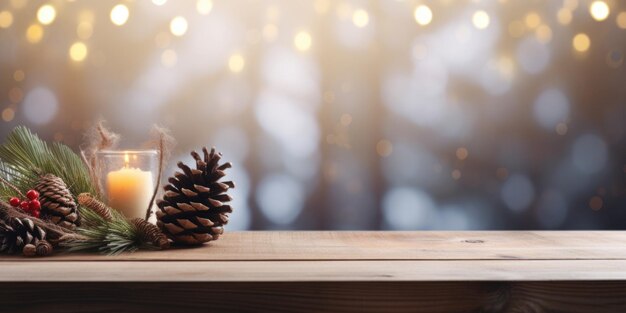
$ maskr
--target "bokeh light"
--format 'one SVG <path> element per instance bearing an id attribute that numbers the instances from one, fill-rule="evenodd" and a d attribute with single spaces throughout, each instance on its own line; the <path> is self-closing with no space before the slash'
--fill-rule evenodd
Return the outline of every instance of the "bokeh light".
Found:
<path id="1" fill-rule="evenodd" d="M 362 28 L 368 25 L 369 21 L 369 15 L 366 11 L 362 9 L 358 9 L 353 13 L 352 20 L 355 26 Z"/>
<path id="2" fill-rule="evenodd" d="M 601 197 L 597 196 L 593 196 L 589 201 L 589 206 L 592 210 L 597 211 L 603 208 L 603 201 Z"/>
<path id="3" fill-rule="evenodd" d="M 484 29 L 488 27 L 490 22 L 490 18 L 488 14 L 484 11 L 480 10 L 482 11 L 477 11 L 473 14 L 472 18 L 472 22 L 474 26 L 478 29 Z"/>
<path id="4" fill-rule="evenodd" d="M 196 3 L 196 9 L 198 13 L 204 15 L 208 15 L 211 11 L 213 7 L 213 4 L 211 0 L 198 0 Z"/>
<path id="5" fill-rule="evenodd" d="M 559 123 L 566 122 L 569 116 L 570 106 L 568 99 L 563 92 L 557 89 L 547 89 L 541 92 L 535 101 L 534 106 L 534 116 L 540 126 L 547 130 L 552 131 L 556 128 Z"/>
<path id="6" fill-rule="evenodd" d="M 11 26 L 13 22 L 13 16 L 11 12 L 9 11 L 0 11 L 0 28 L 7 28 Z"/>
<path id="7" fill-rule="evenodd" d="M 508 208 L 515 212 L 520 212 L 528 208 L 534 200 L 535 194 L 535 189 L 531 181 L 526 175 L 516 174 L 509 177 L 502 186 L 501 193 L 502 200 Z"/>
<path id="8" fill-rule="evenodd" d="M 422 26 L 427 25 L 431 22 L 433 18 L 433 14 L 431 10 L 428 6 L 424 5 L 419 5 L 414 11 L 414 18 L 417 23 Z"/>
<path id="9" fill-rule="evenodd" d="M 43 28 L 38 24 L 32 24 L 27 28 L 26 33 L 26 37 L 28 41 L 29 42 L 33 44 L 40 42 L 43 38 L 44 32 Z"/>
<path id="10" fill-rule="evenodd" d="M 572 11 L 566 8 L 560 8 L 557 14 L 557 18 L 560 24 L 567 25 L 571 23 L 573 17 L 572 15 Z"/>
<path id="11" fill-rule="evenodd" d="M 383 215 L 387 224 L 390 229 L 399 230 L 407 230 L 428 229 L 432 226 L 431 222 L 437 213 L 437 207 L 433 200 L 428 194 L 423 191 L 416 189 L 404 187 L 392 189 L 386 193 L 383 199 Z"/>
<path id="12" fill-rule="evenodd" d="M 376 145 L 376 150 L 379 156 L 384 157 L 390 156 L 393 151 L 393 144 L 388 140 L 380 140 Z"/>
<path id="13" fill-rule="evenodd" d="M 15 115 L 15 110 L 12 108 L 6 108 L 2 110 L 1 116 L 3 121 L 8 122 L 12 121 L 14 119 Z"/>
<path id="14" fill-rule="evenodd" d="M 312 44 L 312 38 L 310 34 L 306 31 L 299 31 L 294 38 L 294 45 L 298 50 L 302 51 L 306 51 L 310 49 Z"/>
<path id="15" fill-rule="evenodd" d="M 622 29 L 626 29 L 626 11 L 619 13 L 616 18 L 616 23 L 618 26 L 618 27 Z"/>
<path id="16" fill-rule="evenodd" d="M 244 68 L 245 64 L 245 60 L 241 54 L 234 54 L 229 57 L 228 62 L 228 66 L 231 71 L 235 73 L 241 72 Z"/>
<path id="17" fill-rule="evenodd" d="M 25 79 L 25 75 L 24 71 L 20 70 L 16 70 L 13 75 L 13 77 L 16 82 L 20 82 L 24 80 Z"/>
<path id="18" fill-rule="evenodd" d="M 71 45 L 71 46 L 69 50 L 69 55 L 72 60 L 78 62 L 82 62 L 86 58 L 88 53 L 87 46 L 82 42 L 76 42 Z"/>
<path id="19" fill-rule="evenodd" d="M 40 7 L 37 12 L 37 18 L 40 23 L 44 25 L 48 25 L 52 23 L 55 20 L 56 16 L 56 9 L 51 5 L 47 4 Z"/>
<path id="20" fill-rule="evenodd" d="M 43 87 L 37 87 L 28 92 L 22 104 L 23 112 L 27 120 L 36 125 L 43 125 L 48 123 L 56 116 L 58 109 L 58 101 L 56 95 L 49 88 Z"/>
<path id="21" fill-rule="evenodd" d="M 458 159 L 462 161 L 466 159 L 467 159 L 468 155 L 469 155 L 469 151 L 464 147 L 460 147 L 456 150 L 455 154 Z"/>
<path id="22" fill-rule="evenodd" d="M 541 24 L 541 18 L 538 13 L 534 12 L 528 12 L 524 18 L 525 24 L 528 28 L 533 29 L 537 27 Z"/>
<path id="23" fill-rule="evenodd" d="M 589 11 L 591 15 L 595 20 L 600 21 L 606 20 L 610 13 L 610 9 L 606 2 L 599 0 L 597 0 L 592 2 L 589 8 Z"/>
<path id="24" fill-rule="evenodd" d="M 172 19 L 170 23 L 170 30 L 173 35 L 178 36 L 182 36 L 186 33 L 188 28 L 188 24 L 187 20 L 183 17 L 181 16 L 177 16 Z"/>
<path id="25" fill-rule="evenodd" d="M 118 4 L 113 7 L 110 13 L 110 18 L 113 24 L 118 25 L 116 26 L 121 26 L 123 25 L 128 21 L 130 14 L 129 10 L 127 6 L 122 4 Z"/>
<path id="26" fill-rule="evenodd" d="M 586 52 L 590 47 L 591 43 L 590 39 L 587 34 L 583 33 L 578 33 L 573 37 L 572 41 L 572 45 L 575 50 L 579 52 Z"/>

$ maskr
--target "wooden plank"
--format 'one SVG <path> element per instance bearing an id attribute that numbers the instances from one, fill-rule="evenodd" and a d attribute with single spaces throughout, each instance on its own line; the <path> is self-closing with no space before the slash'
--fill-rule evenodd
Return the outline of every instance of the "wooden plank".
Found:
<path id="1" fill-rule="evenodd" d="M 626 260 L 572 260 L 568 261 L 556 260 L 452 260 L 450 261 L 186 261 L 152 262 L 101 261 L 87 262 L 4 262 L 0 268 L 0 282 L 349 282 L 446 281 L 560 281 L 620 280 L 626 281 Z"/>
<path id="2" fill-rule="evenodd" d="M 222 240 L 200 248 L 129 254 L 113 257 L 90 255 L 62 255 L 44 259 L 0 258 L 0 311 L 17 312 L 100 312 L 123 311 L 151 312 L 174 311 L 229 312 L 417 312 L 626 312 L 626 233 L 622 232 L 524 232 L 254 232 L 228 233 Z"/>
<path id="3" fill-rule="evenodd" d="M 597 281 L 583 284 L 559 282 L 528 282 L 506 283 L 480 282 L 441 282 L 419 283 L 394 282 L 274 283 L 44 283 L 34 284 L 22 283 L 0 284 L 0 310 L 8 312 L 164 312 L 185 312 L 189 311 L 208 312 L 335 312 L 339 313 L 400 312 L 465 312 L 504 313 L 548 312 L 555 313 L 602 312 L 626 312 L 626 283 Z"/>
<path id="4" fill-rule="evenodd" d="M 554 259 L 605 260 L 626 260 L 626 232 L 614 231 L 475 231 L 449 232 L 427 231 L 405 232 L 342 232 L 316 231 L 312 232 L 228 232 L 219 240 L 198 248 L 161 251 L 140 252 L 112 257 L 93 255 L 79 255 L 73 254 L 59 255 L 45 260 L 55 261 L 133 260 L 137 261 L 158 260 L 349 260 L 494 260 L 510 259 L 529 260 Z M 14 261 L 16 258 L 2 257 L 0 261 Z M 20 258 L 20 261 L 28 262 L 33 260 Z"/>

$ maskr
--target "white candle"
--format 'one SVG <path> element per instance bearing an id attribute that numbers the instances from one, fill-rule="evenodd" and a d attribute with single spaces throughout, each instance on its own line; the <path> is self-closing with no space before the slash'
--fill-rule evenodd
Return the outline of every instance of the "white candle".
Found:
<path id="1" fill-rule="evenodd" d="M 122 214 L 128 218 L 144 218 L 150 200 L 154 190 L 154 182 L 152 173 L 148 171 L 143 171 L 137 168 L 128 167 L 128 155 L 125 155 L 125 161 L 126 165 L 122 168 L 116 171 L 112 171 L 107 174 L 107 178 L 108 204 L 113 208 L 119 210 Z"/>

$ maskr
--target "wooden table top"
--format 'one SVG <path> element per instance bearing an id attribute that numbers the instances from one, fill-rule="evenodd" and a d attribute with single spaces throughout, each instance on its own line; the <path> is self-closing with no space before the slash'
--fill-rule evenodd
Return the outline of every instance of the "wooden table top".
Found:
<path id="1" fill-rule="evenodd" d="M 381 281 L 517 281 L 626 280 L 626 232 L 612 231 L 493 231 L 450 232 L 444 231 L 385 232 L 357 231 L 265 232 L 227 232 L 220 240 L 201 247 L 160 251 L 145 251 L 114 256 L 75 254 L 61 254 L 46 258 L 24 258 L 20 256 L 0 256 L 0 282 L 220 282 L 330 282 L 334 281 L 357 282 Z"/>

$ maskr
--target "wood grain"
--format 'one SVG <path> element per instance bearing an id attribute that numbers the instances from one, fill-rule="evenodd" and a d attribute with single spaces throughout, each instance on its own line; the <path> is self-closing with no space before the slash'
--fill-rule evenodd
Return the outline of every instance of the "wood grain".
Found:
<path id="1" fill-rule="evenodd" d="M 573 232 L 252 232 L 230 233 L 218 241 L 200 248 L 135 253 L 112 257 L 92 255 L 60 255 L 44 259 L 28 259 L 17 257 L 0 257 L 0 312 L 115 312 L 121 311 L 156 312 L 200 311 L 205 312 L 500 312 L 508 313 L 549 312 L 626 312 L 626 233 L 613 231 Z"/>
<path id="2" fill-rule="evenodd" d="M 54 256 L 46 261 L 74 261 L 117 260 L 140 261 L 153 260 L 157 261 L 174 260 L 184 261 L 199 260 L 378 260 L 501 260 L 508 259 L 531 260 L 569 260 L 573 259 L 586 260 L 626 260 L 626 232 L 612 231 L 473 231 L 449 232 L 427 231 L 405 232 L 321 232 L 278 232 L 237 232 L 227 233 L 219 240 L 198 248 L 175 250 L 140 252 L 112 257 L 108 256 L 67 254 Z M 16 260 L 9 258 L 0 258 L 0 262 Z M 38 260 L 19 258 L 25 262 Z"/>
<path id="3" fill-rule="evenodd" d="M 72 261 L 64 262 L 4 262 L 0 267 L 0 282 L 196 282 L 327 282 L 352 281 L 356 282 L 391 281 L 536 281 L 549 280 L 572 281 L 609 280 L 626 281 L 626 260 L 573 260 L 569 261 L 557 260 L 494 260 L 406 261 L 192 261 L 144 262 L 111 261 L 83 262 Z"/>
<path id="4" fill-rule="evenodd" d="M 436 312 L 535 313 L 623 312 L 626 307 L 626 282 L 596 282 L 574 284 L 559 282 L 526 282 L 514 283 L 482 282 L 379 282 L 267 283 L 167 283 L 41 283 L 36 286 L 40 296 L 33 296 L 32 283 L 0 284 L 1 312 L 184 312 L 190 311 L 213 312 L 333 312 L 341 313 L 356 312 Z"/>

